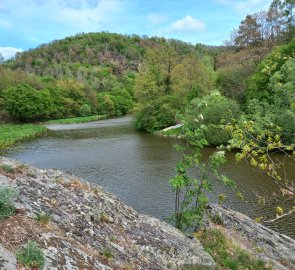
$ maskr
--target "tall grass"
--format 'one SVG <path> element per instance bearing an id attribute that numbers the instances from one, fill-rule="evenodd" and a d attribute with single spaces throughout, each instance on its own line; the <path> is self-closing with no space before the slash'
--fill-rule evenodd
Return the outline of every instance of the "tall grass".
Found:
<path id="1" fill-rule="evenodd" d="M 63 119 L 51 120 L 46 123 L 55 124 L 64 124 L 81 123 L 95 121 L 103 119 L 107 118 L 106 117 L 105 115 L 92 115 L 94 116 L 79 117 Z"/>
<path id="2" fill-rule="evenodd" d="M 38 125 L 28 124 L 21 125 L 9 124 L 0 124 L 0 149 L 2 148 L 6 148 L 17 142 L 27 139 L 32 138 L 46 131 L 46 127 Z"/>
<path id="3" fill-rule="evenodd" d="M 242 248 L 236 244 L 230 239 L 225 236 L 220 230 L 216 229 L 205 229 L 207 230 L 202 230 L 196 233 L 196 237 L 200 240 L 204 248 L 213 258 L 217 265 L 216 269 L 219 270 L 225 269 L 234 270 L 243 270 L 241 269 L 250 270 L 261 270 L 265 269 L 263 261 L 255 257 Z M 271 267 L 267 269 L 272 269 Z"/>

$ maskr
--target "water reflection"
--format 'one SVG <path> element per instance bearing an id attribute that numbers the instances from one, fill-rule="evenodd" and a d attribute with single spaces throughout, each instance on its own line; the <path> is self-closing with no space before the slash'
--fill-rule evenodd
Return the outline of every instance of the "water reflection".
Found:
<path id="1" fill-rule="evenodd" d="M 168 181 L 175 173 L 175 164 L 180 158 L 180 154 L 173 149 L 172 145 L 178 143 L 178 139 L 164 138 L 134 130 L 134 124 L 130 118 L 120 118 L 90 123 L 61 126 L 62 125 L 51 125 L 51 130 L 46 136 L 30 142 L 25 143 L 21 149 L 12 150 L 8 156 L 42 168 L 55 168 L 70 172 L 91 182 L 99 184 L 109 191 L 113 193 L 140 212 L 152 215 L 162 219 L 169 217 L 173 210 L 174 198 Z M 273 206 L 257 206 L 257 194 L 269 197 L 278 190 L 277 186 L 245 163 L 239 163 L 235 161 L 234 153 L 229 153 L 227 157 L 228 161 L 221 169 L 236 181 L 239 189 L 243 192 L 246 202 L 241 202 L 236 198 L 234 193 L 218 183 L 214 183 L 215 194 L 211 199 L 216 201 L 218 193 L 226 193 L 228 199 L 225 205 L 245 213 L 252 217 L 267 216 L 272 216 L 274 212 Z M 282 219 L 268 226 L 295 238 L 295 214 L 286 219 Z M 203 151 L 204 158 L 208 157 L 215 149 L 208 148 Z M 289 167 L 288 171 L 294 175 L 295 167 Z"/>

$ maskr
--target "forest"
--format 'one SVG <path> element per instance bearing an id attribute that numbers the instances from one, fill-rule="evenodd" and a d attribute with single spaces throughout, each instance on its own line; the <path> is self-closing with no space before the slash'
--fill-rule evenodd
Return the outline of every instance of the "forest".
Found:
<path id="1" fill-rule="evenodd" d="M 150 132 L 154 132 L 179 122 L 184 117 L 194 126 L 207 125 L 206 138 L 211 146 L 227 142 L 229 138 L 228 132 L 220 129 L 221 119 L 224 124 L 234 118 L 238 121 L 254 121 L 256 129 L 264 129 L 271 125 L 279 127 L 284 142 L 292 142 L 295 129 L 294 102 L 294 76 L 295 68 L 294 55 L 295 51 L 293 1 L 280 1 L 274 0 L 268 10 L 248 15 L 232 33 L 231 37 L 221 46 L 193 45 L 177 40 L 134 35 L 130 36 L 103 32 L 97 33 L 81 34 L 41 45 L 37 48 L 17 54 L 15 58 L 3 62 L 0 66 L 0 117 L 6 121 L 33 122 L 54 119 L 94 115 L 120 116 L 130 113 L 135 115 L 137 128 Z M 202 116 L 201 120 L 195 121 L 195 116 Z"/>
<path id="2" fill-rule="evenodd" d="M 277 174 L 278 164 L 269 157 L 268 152 L 275 150 L 289 156 L 290 151 L 294 150 L 295 116 L 295 27 L 294 8 L 295 4 L 293 0 L 273 0 L 268 9 L 245 17 L 223 46 L 194 45 L 174 39 L 133 35 L 124 35 L 104 32 L 81 34 L 55 41 L 21 53 L 17 53 L 15 57 L 5 62 L 1 56 L 0 75 L 0 118 L 1 122 L 30 123 L 73 117 L 134 115 L 137 129 L 153 133 L 181 122 L 185 126 L 179 132 L 188 138 L 193 135 L 198 136 L 189 143 L 198 142 L 199 147 L 225 145 L 229 148 L 242 150 L 238 159 L 245 159 L 252 165 L 260 169 L 274 180 L 280 183 L 284 189 L 294 194 L 295 190 L 289 187 L 289 181 L 286 176 L 283 184 L 281 176 Z"/>
<path id="3" fill-rule="evenodd" d="M 140 196 L 144 193 L 160 193 L 160 199 L 154 203 L 164 202 L 167 194 L 174 204 L 170 221 L 178 229 L 189 234 L 191 238 L 198 238 L 206 249 L 223 269 L 274 269 L 260 260 L 255 260 L 248 253 L 244 253 L 236 246 L 231 246 L 231 240 L 219 230 L 213 231 L 203 221 L 223 226 L 223 216 L 207 214 L 213 209 L 211 203 L 222 205 L 230 197 L 232 205 L 242 202 L 252 207 L 248 213 L 257 222 L 271 223 L 295 214 L 295 181 L 294 177 L 295 159 L 295 31 L 294 0 L 272 0 L 270 6 L 265 10 L 246 16 L 221 46 L 188 43 L 180 40 L 136 35 L 127 35 L 105 32 L 81 33 L 18 53 L 13 58 L 6 60 L 0 55 L 0 154 L 9 152 L 12 144 L 47 132 L 50 143 L 39 151 L 40 157 L 44 155 L 45 164 L 53 164 L 45 153 L 59 149 L 52 157 L 55 163 L 59 154 L 62 161 L 73 161 L 68 172 L 76 169 L 89 174 L 96 181 L 104 180 L 119 189 L 125 186 L 128 194 L 154 209 Z M 100 120 L 111 117 L 112 125 L 120 127 L 125 119 L 136 126 L 130 128 L 134 133 L 130 134 L 125 125 L 118 134 L 105 134 L 99 121 L 95 129 L 84 130 L 71 137 L 69 132 L 58 134 L 59 124 L 81 123 Z M 170 193 L 161 190 L 159 184 L 163 173 L 167 186 L 168 174 L 163 156 L 171 154 L 174 149 L 168 150 L 160 145 L 166 139 L 179 143 L 174 146 L 179 161 L 175 165 L 174 176 L 170 177 Z M 2 188 L 2 210 L 8 205 L 9 215 L 14 214 L 15 208 L 5 202 L 14 196 L 13 188 Z M 12 177 L 19 170 L 5 164 L 0 166 L 0 173 Z M 56 177 L 56 182 L 64 188 L 89 187 L 77 181 L 67 185 Z M 115 219 L 100 211 L 99 222 L 109 226 Z M 130 178 L 126 172 L 133 174 L 146 181 L 123 182 Z M 257 171 L 264 176 L 262 185 L 253 186 L 253 182 L 258 181 Z M 126 149 L 131 148 L 128 134 L 136 143 L 131 156 Z M 243 178 L 240 182 L 230 178 L 230 172 L 241 169 L 235 178 Z M 136 165 L 134 161 L 152 166 L 150 171 Z M 229 156 L 231 164 L 230 170 L 222 170 Z M 258 212 L 255 207 L 260 205 L 271 211 Z M 155 144 L 144 144 L 151 138 L 159 139 Z M 277 189 L 266 189 L 268 179 Z M 262 248 L 255 245 L 255 254 L 262 253 Z M 293 219 L 280 231 L 294 225 Z M 48 131 L 50 124 L 57 125 L 57 129 Z M 26 177 L 36 178 L 34 174 L 27 173 Z M 146 187 L 155 185 L 157 192 Z M 235 233 L 241 229 L 235 224 Z M 269 241 L 271 245 L 277 248 L 275 242 Z M 150 150 L 159 146 L 158 152 Z M 101 144 L 93 143 L 101 138 Z M 107 158 L 108 152 L 112 152 L 111 158 Z M 108 253 L 109 259 L 110 263 L 113 255 Z M 94 222 L 94 214 L 89 218 Z M 126 134 L 127 140 L 121 140 Z M 107 170 L 113 173 L 110 177 Z M 166 136 L 178 138 L 162 138 Z"/>

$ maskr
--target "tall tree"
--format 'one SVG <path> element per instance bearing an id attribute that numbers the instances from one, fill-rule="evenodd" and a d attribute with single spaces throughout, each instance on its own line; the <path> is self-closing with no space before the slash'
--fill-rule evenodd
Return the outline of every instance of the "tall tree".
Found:
<path id="1" fill-rule="evenodd" d="M 255 46 L 260 45 L 262 41 L 262 39 L 260 29 L 261 25 L 257 22 L 257 19 L 252 15 L 247 15 L 245 19 L 241 23 L 235 37 L 235 44 L 242 47 Z"/>

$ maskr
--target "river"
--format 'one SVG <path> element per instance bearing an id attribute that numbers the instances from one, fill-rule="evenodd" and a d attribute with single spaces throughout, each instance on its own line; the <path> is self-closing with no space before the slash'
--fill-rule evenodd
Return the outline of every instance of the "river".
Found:
<path id="1" fill-rule="evenodd" d="M 173 144 L 182 143 L 178 139 L 161 137 L 135 130 L 131 117 L 125 117 L 80 124 L 58 125 L 49 125 L 50 131 L 43 137 L 24 143 L 8 152 L 6 156 L 28 163 L 41 168 L 54 168 L 72 173 L 93 183 L 97 183 L 120 198 L 126 203 L 141 213 L 152 215 L 161 219 L 167 219 L 173 211 L 174 203 L 174 197 L 168 181 L 175 173 L 175 164 L 180 158 L 180 154 L 173 149 Z M 245 201 L 237 200 L 232 192 L 218 183 L 214 184 L 215 193 L 211 195 L 211 199 L 214 203 L 220 192 L 225 193 L 227 198 L 224 205 L 248 215 L 253 218 L 263 216 L 272 217 L 274 213 L 274 207 L 267 204 L 263 206 L 257 204 L 257 195 L 263 195 L 269 197 L 278 190 L 277 186 L 253 168 L 243 162 L 237 163 L 232 152 L 227 155 L 228 162 L 222 167 L 222 171 L 237 182 L 237 186 L 244 193 Z M 273 229 L 295 238 L 295 214 L 267 225 Z M 208 157 L 214 148 L 206 148 L 203 152 L 204 158 Z M 294 175 L 295 167 L 290 167 L 286 169 Z"/>

